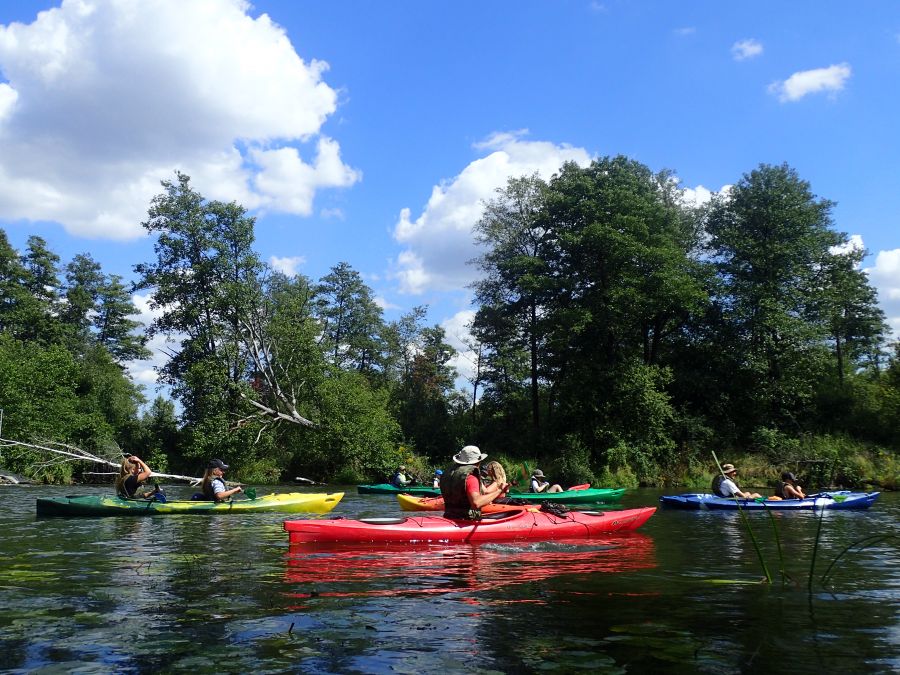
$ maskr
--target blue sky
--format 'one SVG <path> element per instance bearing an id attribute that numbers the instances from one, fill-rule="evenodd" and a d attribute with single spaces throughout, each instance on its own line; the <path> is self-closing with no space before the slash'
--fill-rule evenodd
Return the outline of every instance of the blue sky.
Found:
<path id="1" fill-rule="evenodd" d="M 65 261 L 87 251 L 108 271 L 132 279 L 132 265 L 153 258 L 153 246 L 139 225 L 161 180 L 182 169 L 206 197 L 240 201 L 257 216 L 257 249 L 267 262 L 317 279 L 344 260 L 362 274 L 392 319 L 417 304 L 430 305 L 429 322 L 443 324 L 456 345 L 472 312 L 467 284 L 475 278 L 471 229 L 483 204 L 508 177 L 538 172 L 548 178 L 565 159 L 585 163 L 595 156 L 622 154 L 678 175 L 687 199 L 705 199 L 762 163 L 789 163 L 819 196 L 836 201 L 835 224 L 870 252 L 864 263 L 895 331 L 900 330 L 900 131 L 900 3 L 889 0 L 866 2 L 653 2 L 605 0 L 413 2 L 241 0 L 30 0 L 0 3 L 0 225 L 20 251 L 30 234 L 40 234 Z M 131 368 L 140 382 L 152 382 L 152 361 Z M 148 297 L 136 296 L 138 306 L 146 310 Z"/>

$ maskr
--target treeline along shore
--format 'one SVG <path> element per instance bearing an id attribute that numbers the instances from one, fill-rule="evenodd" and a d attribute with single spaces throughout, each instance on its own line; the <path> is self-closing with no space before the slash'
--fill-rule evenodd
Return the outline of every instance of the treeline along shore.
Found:
<path id="1" fill-rule="evenodd" d="M 473 294 L 476 311 L 465 356 L 473 363 L 464 389 L 453 365 L 457 356 L 441 325 L 429 325 L 425 305 L 387 322 L 370 289 L 350 264 L 338 261 L 322 279 L 282 275 L 261 260 L 254 248 L 255 221 L 240 204 L 207 200 L 192 187 L 189 177 L 177 172 L 150 203 L 143 226 L 155 243 L 155 258 L 134 265 L 133 282 L 106 272 L 87 252 L 65 262 L 37 235 L 19 252 L 0 229 L 0 403 L 3 439 L 64 443 L 110 459 L 135 452 L 155 470 L 196 475 L 210 456 L 232 464 L 231 479 L 268 484 L 299 476 L 330 483 L 382 482 L 399 463 L 426 475 L 469 442 L 511 466 L 539 466 L 557 482 L 618 486 L 706 486 L 715 468 L 710 453 L 742 466 L 744 479 L 764 485 L 789 468 L 811 485 L 897 487 L 900 434 L 900 351 L 861 264 L 865 255 L 832 219 L 833 202 L 817 196 L 790 166 L 760 165 L 703 205 L 687 202 L 674 177 L 622 156 L 595 159 L 588 167 L 566 164 L 547 181 L 535 175 L 512 178 L 487 204 L 473 232 L 480 246 Z M 21 445 L 5 445 L 0 462 L 9 471 L 52 484 L 76 481 L 87 468 Z M 151 398 L 129 375 L 156 336 L 166 336 L 167 359 L 157 372 L 168 396 Z M 151 294 L 154 319 L 147 327 L 135 321 L 134 292 Z"/>

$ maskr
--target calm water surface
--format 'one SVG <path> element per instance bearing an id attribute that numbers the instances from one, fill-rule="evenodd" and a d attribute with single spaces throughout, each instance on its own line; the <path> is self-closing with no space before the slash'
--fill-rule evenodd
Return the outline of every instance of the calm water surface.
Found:
<path id="1" fill-rule="evenodd" d="M 739 514 L 661 510 L 637 533 L 600 540 L 561 543 L 342 548 L 289 546 L 280 514 L 35 519 L 35 498 L 107 490 L 4 486 L 0 488 L 0 664 L 3 672 L 142 673 L 146 672 L 337 673 L 593 672 L 746 673 L 879 673 L 900 671 L 900 555 L 897 538 L 845 555 L 825 588 L 818 579 L 839 552 L 865 536 L 883 532 L 900 537 L 900 494 L 885 494 L 869 512 L 825 512 L 812 595 L 806 589 L 818 521 L 813 513 L 775 514 L 788 580 L 782 584 L 773 528 L 766 513 L 748 515 L 776 582 L 761 585 L 762 569 Z M 334 513 L 355 518 L 400 513 L 393 496 L 357 495 L 351 486 Z M 660 491 L 638 489 L 625 496 L 625 506 L 656 505 Z M 190 489 L 172 487 L 169 496 L 187 495 Z"/>

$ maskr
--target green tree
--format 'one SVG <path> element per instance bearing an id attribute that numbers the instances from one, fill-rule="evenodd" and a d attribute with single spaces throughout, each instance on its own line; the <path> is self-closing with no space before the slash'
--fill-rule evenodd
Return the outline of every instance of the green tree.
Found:
<path id="1" fill-rule="evenodd" d="M 364 373 L 372 371 L 381 366 L 381 356 L 384 350 L 382 339 L 384 328 L 381 309 L 373 300 L 371 291 L 359 274 L 345 261 L 331 268 L 330 273 L 323 277 L 316 289 L 318 314 L 323 323 L 323 341 L 328 347 L 333 364 L 342 368 L 352 367 Z"/>
<path id="2" fill-rule="evenodd" d="M 17 310 L 19 334 L 25 341 L 33 341 L 48 345 L 61 342 L 63 334 L 62 325 L 57 317 L 59 313 L 59 294 L 60 286 L 58 266 L 60 259 L 58 255 L 48 249 L 45 240 L 37 235 L 29 237 L 25 254 L 20 258 L 22 273 L 20 281 L 28 295 L 27 299 L 17 295 L 21 301 Z"/>
<path id="3" fill-rule="evenodd" d="M 149 335 L 162 334 L 181 337 L 181 343 L 161 371 L 162 380 L 172 386 L 174 395 L 182 401 L 184 421 L 200 426 L 187 436 L 194 442 L 193 454 L 206 454 L 213 449 L 220 450 L 229 425 L 242 416 L 240 385 L 247 378 L 247 361 L 242 349 L 241 320 L 253 312 L 252 301 L 258 294 L 259 277 L 263 267 L 252 247 L 254 222 L 241 206 L 208 201 L 190 187 L 190 177 L 177 172 L 175 181 L 162 181 L 164 191 L 152 200 L 144 227 L 149 233 L 157 235 L 155 262 L 138 264 L 134 270 L 141 276 L 135 288 L 153 290 L 151 307 L 162 310 L 149 327 Z"/>
<path id="4" fill-rule="evenodd" d="M 122 283 L 121 276 L 111 275 L 104 283 L 97 288 L 97 311 L 93 318 L 97 342 L 108 350 L 117 361 L 122 362 L 149 358 L 152 353 L 146 348 L 147 336 L 137 331 L 142 324 L 127 317 L 137 314 L 137 309 L 132 302 L 130 294 Z"/>
<path id="5" fill-rule="evenodd" d="M 34 336 L 37 332 L 32 324 L 42 318 L 44 312 L 38 300 L 29 291 L 26 284 L 29 275 L 17 251 L 11 246 L 4 230 L 0 229 L 0 332 L 22 339 Z"/>
<path id="6" fill-rule="evenodd" d="M 876 362 L 888 328 L 885 322 L 885 315 L 878 305 L 876 292 L 869 282 L 866 274 L 861 268 L 861 263 L 866 254 L 865 250 L 848 248 L 845 237 L 841 248 L 830 250 L 820 266 L 821 289 L 815 309 L 824 325 L 833 351 L 836 373 L 840 383 L 844 382 L 845 377 L 859 368 Z"/>
<path id="7" fill-rule="evenodd" d="M 103 282 L 103 273 L 100 265 L 87 254 L 77 254 L 66 267 L 65 302 L 61 312 L 61 319 L 68 326 L 72 333 L 72 347 L 78 349 L 90 341 L 91 315 L 95 311 L 100 287 Z"/>
<path id="8" fill-rule="evenodd" d="M 547 184 L 536 174 L 528 177 L 510 178 L 506 186 L 497 190 L 497 197 L 486 204 L 484 213 L 475 228 L 477 242 L 486 249 L 477 261 L 484 275 L 475 285 L 476 299 L 482 307 L 475 320 L 476 329 L 480 342 L 490 346 L 486 359 L 488 370 L 494 372 L 491 361 L 503 361 L 503 355 L 510 350 L 520 350 L 528 354 L 531 409 L 532 437 L 535 446 L 540 446 L 540 369 L 544 330 L 540 325 L 540 317 L 545 314 L 545 306 L 557 286 L 550 272 L 556 244 L 555 235 L 547 226 L 546 200 Z"/>
<path id="9" fill-rule="evenodd" d="M 746 175 L 727 193 L 715 199 L 705 224 L 710 237 L 709 248 L 716 261 L 721 293 L 715 300 L 728 327 L 727 341 L 718 348 L 730 357 L 724 371 L 730 373 L 731 417 L 741 421 L 744 435 L 759 427 L 795 431 L 801 430 L 818 381 L 823 375 L 825 326 L 816 314 L 825 297 L 821 282 L 822 264 L 830 259 L 829 249 L 842 243 L 839 235 L 831 229 L 831 202 L 814 197 L 809 186 L 788 165 L 775 166 L 763 165 Z"/>
<path id="10" fill-rule="evenodd" d="M 679 203 L 675 184 L 668 172 L 652 173 L 646 166 L 623 157 L 597 159 L 587 168 L 568 163 L 550 183 L 548 199 L 549 224 L 558 247 L 552 272 L 560 287 L 547 310 L 547 371 L 556 414 L 557 436 L 577 432 L 583 445 L 599 455 L 622 442 L 645 449 L 657 462 L 671 455 L 672 407 L 666 388 L 672 377 L 667 371 L 677 340 L 693 315 L 702 311 L 707 301 L 703 265 L 693 254 L 697 247 L 697 228 Z M 638 397 L 646 406 L 609 405 L 613 402 Z M 658 417 L 646 419 L 651 412 Z"/>

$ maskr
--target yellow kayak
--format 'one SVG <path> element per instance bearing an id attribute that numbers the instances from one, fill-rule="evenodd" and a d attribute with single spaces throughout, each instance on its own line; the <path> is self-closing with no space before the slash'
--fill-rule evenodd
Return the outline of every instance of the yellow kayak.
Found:
<path id="1" fill-rule="evenodd" d="M 398 494 L 397 498 L 402 510 L 407 511 L 444 511 L 444 501 L 442 497 L 420 497 L 412 495 Z M 502 504 L 489 504 L 481 509 L 482 513 L 495 513 L 507 511 L 521 510 L 536 511 L 540 508 L 540 504 L 521 506 Z"/>
<path id="2" fill-rule="evenodd" d="M 176 500 L 158 501 L 120 498 L 116 496 L 102 496 L 88 495 L 37 499 L 37 516 L 90 516 L 192 514 L 270 512 L 297 513 L 329 513 L 345 495 L 341 493 L 292 493 L 270 494 L 252 499 L 242 498 L 216 503 L 210 501 Z"/>

